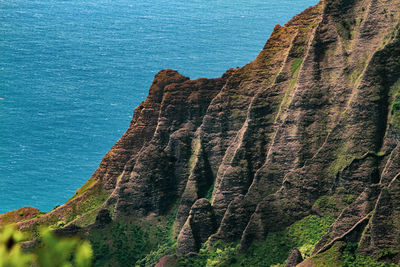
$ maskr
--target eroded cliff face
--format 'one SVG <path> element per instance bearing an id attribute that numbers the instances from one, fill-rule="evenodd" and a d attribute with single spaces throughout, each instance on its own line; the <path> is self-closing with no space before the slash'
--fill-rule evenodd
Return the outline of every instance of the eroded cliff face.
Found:
<path id="1" fill-rule="evenodd" d="M 164 70 L 156 75 L 147 99 L 136 108 L 130 127 L 105 157 L 85 188 L 78 190 L 76 196 L 63 206 L 35 220 L 22 223 L 21 228 L 43 221 L 61 219 L 83 226 L 94 219 L 100 209 L 110 210 L 114 220 L 144 218 L 169 214 L 177 208 L 173 232 L 178 239 L 178 256 L 196 252 L 207 239 L 212 244 L 219 240 L 227 242 L 240 241 L 240 249 L 245 252 L 255 240 L 264 240 L 270 232 L 280 231 L 309 215 L 328 216 L 336 220 L 315 246 L 313 255 L 321 255 L 334 248 L 337 242 L 356 242 L 360 252 L 374 256 L 388 250 L 384 260 L 398 263 L 400 259 L 400 69 L 400 0 L 325 0 L 295 17 L 282 27 L 277 25 L 262 51 L 254 61 L 241 68 L 228 70 L 221 78 L 191 80 L 172 70 Z M 92 198 L 96 200 L 92 206 L 83 209 L 81 204 Z M 305 261 L 308 266 L 315 264 L 312 258 Z"/>

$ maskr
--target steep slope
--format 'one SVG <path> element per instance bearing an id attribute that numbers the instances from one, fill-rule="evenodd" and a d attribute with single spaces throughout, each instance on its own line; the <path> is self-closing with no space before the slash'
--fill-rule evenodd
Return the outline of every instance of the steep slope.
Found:
<path id="1" fill-rule="evenodd" d="M 263 49 L 255 60 L 242 68 L 228 70 L 221 78 L 191 80 L 172 70 L 164 70 L 156 75 L 147 99 L 136 109 L 130 127 L 105 157 L 91 179 L 69 202 L 49 213 L 20 223 L 20 228 L 29 229 L 38 224 L 53 224 L 59 221 L 85 227 L 94 222 L 99 210 L 109 210 L 114 221 L 132 221 L 136 223 L 159 218 L 175 216 L 170 238 L 177 239 L 177 255 L 185 260 L 196 261 L 208 249 L 203 248 L 197 258 L 187 259 L 185 255 L 198 252 L 208 239 L 209 252 L 217 244 L 241 244 L 223 260 L 251 264 L 237 255 L 246 255 L 258 245 L 272 252 L 272 244 L 261 243 L 276 237 L 292 238 L 279 259 L 261 259 L 252 263 L 264 265 L 283 263 L 291 250 L 297 247 L 306 259 L 301 265 L 311 266 L 324 264 L 334 266 L 340 265 L 352 255 L 355 262 L 366 255 L 391 263 L 400 262 L 400 144 L 400 26 L 400 0 L 325 0 L 301 13 L 282 27 L 277 25 Z M 311 236 L 307 242 L 293 236 L 299 228 Z M 264 257 L 253 253 L 251 257 Z M 234 265 L 221 260 L 221 264 Z"/>

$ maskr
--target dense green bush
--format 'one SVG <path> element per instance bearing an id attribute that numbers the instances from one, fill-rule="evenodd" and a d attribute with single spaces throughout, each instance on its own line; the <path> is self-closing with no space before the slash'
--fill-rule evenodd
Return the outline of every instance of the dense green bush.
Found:
<path id="1" fill-rule="evenodd" d="M 48 267 L 56 266 L 65 267 L 73 266 L 80 267 L 88 267 L 92 265 L 92 250 L 90 244 L 77 238 L 59 238 L 47 228 L 42 228 L 39 232 L 39 242 L 34 252 L 24 252 L 21 248 L 21 242 L 26 240 L 25 235 L 19 231 L 17 231 L 15 226 L 11 225 L 3 227 L 0 231 L 0 267 L 23 267 L 27 266 Z"/>
<path id="2" fill-rule="evenodd" d="M 394 264 L 391 264 L 383 262 L 380 262 L 376 259 L 367 256 L 363 256 L 357 252 L 358 244 L 356 243 L 348 243 L 345 248 L 342 254 L 343 266 L 346 267 L 394 267 L 398 265 Z M 384 255 L 389 254 L 392 252 L 389 250 L 381 253 L 382 255 L 380 256 L 386 256 Z M 394 254 L 398 253 L 399 252 L 395 252 Z"/>
<path id="3" fill-rule="evenodd" d="M 235 266 L 232 264 L 237 263 L 237 259 L 234 257 L 237 253 L 238 245 L 237 243 L 233 243 L 229 244 L 221 241 L 218 241 L 209 247 L 208 242 L 204 243 L 197 256 L 193 257 L 189 256 L 180 257 L 178 262 L 178 266 L 185 267 L 189 266 L 198 267 L 203 267 L 208 266 L 206 267 L 223 266 Z"/>
<path id="4" fill-rule="evenodd" d="M 93 231 L 89 237 L 91 243 L 93 247 L 95 266 L 134 266 L 135 262 L 143 257 L 148 253 L 150 249 L 148 232 L 143 231 L 138 225 L 115 222 L 107 228 Z"/>

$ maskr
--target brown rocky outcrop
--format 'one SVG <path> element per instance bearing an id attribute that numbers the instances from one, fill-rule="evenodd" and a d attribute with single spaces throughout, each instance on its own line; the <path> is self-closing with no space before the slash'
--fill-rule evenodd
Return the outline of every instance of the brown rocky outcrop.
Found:
<path id="1" fill-rule="evenodd" d="M 95 220 L 94 226 L 99 228 L 103 228 L 112 222 L 112 218 L 111 218 L 109 210 L 105 209 L 103 209 L 98 212 L 98 213 Z"/>
<path id="2" fill-rule="evenodd" d="M 39 209 L 28 207 L 24 207 L 17 210 L 8 212 L 4 214 L 0 214 L 0 225 L 10 224 L 15 223 L 26 220 L 28 220 L 34 217 L 40 213 Z"/>
<path id="3" fill-rule="evenodd" d="M 70 224 L 66 226 L 61 228 L 58 228 L 52 231 L 57 235 L 60 236 L 68 237 L 75 236 L 81 233 L 82 229 L 82 228 L 74 224 Z"/>
<path id="4" fill-rule="evenodd" d="M 295 267 L 295 266 L 303 261 L 303 258 L 300 252 L 297 248 L 294 248 L 291 252 L 286 262 L 285 267 Z"/>
<path id="5" fill-rule="evenodd" d="M 207 241 L 208 237 L 216 231 L 217 227 L 215 215 L 212 207 L 207 199 L 203 198 L 197 200 L 193 205 L 191 209 L 188 217 L 178 236 L 177 255 L 180 256 L 195 252 L 197 252 L 203 242 Z"/>
<path id="6" fill-rule="evenodd" d="M 154 266 L 157 267 L 174 267 L 178 266 L 177 260 L 176 256 L 172 255 L 167 255 L 163 257 L 159 260 L 159 262 Z"/>

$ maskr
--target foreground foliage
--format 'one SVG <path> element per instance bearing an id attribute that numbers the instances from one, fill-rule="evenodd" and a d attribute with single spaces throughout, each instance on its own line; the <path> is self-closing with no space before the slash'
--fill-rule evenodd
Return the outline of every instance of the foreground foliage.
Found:
<path id="1" fill-rule="evenodd" d="M 33 252 L 26 252 L 21 247 L 21 242 L 25 241 L 26 239 L 25 235 L 19 231 L 17 231 L 15 226 L 9 225 L 0 230 L 0 267 L 19 267 L 32 266 L 45 267 L 54 266 L 67 267 L 71 266 L 82 267 L 88 267 L 92 265 L 92 250 L 90 244 L 77 238 L 59 238 L 47 228 L 42 228 L 39 232 L 38 244 Z"/>

